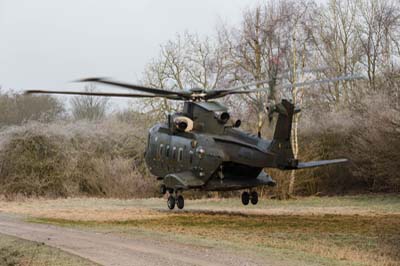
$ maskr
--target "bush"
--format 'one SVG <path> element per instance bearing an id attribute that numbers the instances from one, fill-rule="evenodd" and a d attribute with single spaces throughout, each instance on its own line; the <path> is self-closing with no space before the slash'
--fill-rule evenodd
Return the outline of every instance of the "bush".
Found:
<path id="1" fill-rule="evenodd" d="M 85 195 L 111 197 L 141 197 L 153 195 L 156 190 L 154 180 L 145 168 L 143 156 L 147 131 L 128 123 L 109 119 L 98 123 L 79 122 L 75 123 L 61 122 L 47 124 L 32 122 L 19 127 L 9 128 L 1 133 L 0 154 L 0 159 L 2 163 L 0 170 L 0 192 L 10 196 L 18 194 L 29 196 L 48 196 L 52 197 Z"/>
<path id="2" fill-rule="evenodd" d="M 300 159 L 305 160 L 311 160 L 337 158 L 348 158 L 351 162 L 346 166 L 331 166 L 298 171 L 297 192 L 304 194 L 311 194 L 321 191 L 334 194 L 339 194 L 351 192 L 400 192 L 400 152 L 400 111 L 395 108 L 386 97 L 378 94 L 363 100 L 360 105 L 352 109 L 344 109 L 337 111 L 310 113 L 301 121 L 300 136 Z"/>

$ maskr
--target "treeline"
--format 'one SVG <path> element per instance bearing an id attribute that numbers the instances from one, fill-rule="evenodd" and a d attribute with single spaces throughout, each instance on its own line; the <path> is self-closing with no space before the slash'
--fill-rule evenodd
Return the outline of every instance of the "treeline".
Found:
<path id="1" fill-rule="evenodd" d="M 145 167 L 143 155 L 147 136 L 147 128 L 153 123 L 150 116 L 131 111 L 125 111 L 101 115 L 104 110 L 102 104 L 87 105 L 89 97 L 72 98 L 70 105 L 72 109 L 67 113 L 64 104 L 55 98 L 44 96 L 22 96 L 18 94 L 0 94 L 0 101 L 7 100 L 11 104 L 2 107 L 5 112 L 0 113 L 1 128 L 0 133 L 0 193 L 6 197 L 27 196 L 60 197 L 89 195 L 87 196 L 118 197 L 137 197 L 154 196 L 157 190 L 153 179 Z M 11 118 L 10 113 L 20 112 L 20 102 L 24 103 L 21 113 Z M 104 99 L 90 99 L 96 102 Z"/>
<path id="2" fill-rule="evenodd" d="M 279 180 L 278 190 L 282 197 L 295 193 L 312 194 L 320 192 L 331 193 L 346 193 L 350 191 L 400 191 L 399 184 L 400 112 L 400 2 L 392 0 L 332 0 L 324 4 L 314 1 L 270 1 L 245 11 L 240 25 L 218 25 L 215 35 L 203 37 L 187 32 L 162 45 L 160 54 L 147 66 L 142 83 L 157 87 L 175 89 L 198 87 L 207 89 L 224 88 L 260 80 L 270 80 L 267 84 L 256 86 L 266 88 L 269 92 L 243 96 L 233 96 L 223 99 L 232 108 L 235 116 L 246 118 L 245 127 L 254 133 L 261 132 L 264 137 L 272 136 L 274 125 L 269 121 L 267 107 L 283 98 L 289 98 L 304 111 L 295 116 L 292 135 L 292 145 L 296 156 L 302 160 L 325 159 L 347 156 L 352 162 L 346 167 L 331 167 L 291 173 L 271 171 Z M 360 73 L 365 79 L 353 81 L 339 81 L 307 87 L 295 86 L 290 89 L 282 89 L 283 85 L 300 83 L 315 79 L 327 79 Z M 175 103 L 166 101 L 152 101 L 153 110 L 161 115 L 177 108 Z"/>
<path id="3" fill-rule="evenodd" d="M 243 96 L 232 96 L 222 99 L 232 110 L 232 117 L 244 119 L 243 128 L 254 133 L 261 132 L 263 137 L 271 137 L 275 120 L 269 121 L 267 107 L 283 98 L 289 98 L 304 111 L 294 118 L 292 140 L 296 156 L 302 160 L 310 160 L 346 157 L 352 162 L 346 166 L 336 166 L 293 172 L 269 171 L 278 181 L 278 187 L 273 191 L 283 198 L 293 194 L 311 195 L 317 193 L 338 194 L 354 192 L 400 192 L 400 186 L 400 94 L 400 2 L 393 0 L 333 0 L 324 5 L 311 1 L 271 1 L 245 11 L 239 25 L 218 25 L 215 35 L 202 37 L 187 32 L 177 36 L 161 46 L 160 53 L 147 66 L 140 81 L 145 85 L 174 90 L 198 87 L 208 89 L 225 88 L 253 81 L 270 80 L 266 84 L 256 86 L 267 88 L 269 92 Z M 163 100 L 135 101 L 130 111 L 110 112 L 108 99 L 88 97 L 73 97 L 67 105 L 56 98 L 47 96 L 25 96 L 14 93 L 2 93 L 0 97 L 0 126 L 1 130 L 0 151 L 0 192 L 7 195 L 15 194 L 49 196 L 90 195 L 125 197 L 154 195 L 155 189 L 154 179 L 150 176 L 142 160 L 148 126 L 179 107 L 179 103 Z M 364 80 L 335 82 L 308 87 L 280 88 L 286 84 L 295 84 L 310 80 L 328 78 L 359 73 L 365 76 Z M 95 87 L 89 86 L 85 90 L 94 91 Z"/>

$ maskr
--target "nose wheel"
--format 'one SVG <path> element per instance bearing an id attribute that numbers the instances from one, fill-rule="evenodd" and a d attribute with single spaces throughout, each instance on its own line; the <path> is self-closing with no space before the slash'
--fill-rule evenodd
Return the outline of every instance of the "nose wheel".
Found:
<path id="1" fill-rule="evenodd" d="M 175 204 L 178 208 L 179 209 L 183 209 L 184 207 L 184 197 L 176 192 L 175 195 L 170 194 L 167 200 L 167 205 L 170 210 L 174 209 L 175 208 Z"/>

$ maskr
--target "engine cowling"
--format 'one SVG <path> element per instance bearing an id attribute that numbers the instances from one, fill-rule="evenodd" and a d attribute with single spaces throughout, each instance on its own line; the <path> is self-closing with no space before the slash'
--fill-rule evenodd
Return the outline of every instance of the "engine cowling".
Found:
<path id="1" fill-rule="evenodd" d="M 229 121 L 230 117 L 230 114 L 227 112 L 224 112 L 220 113 L 218 116 L 217 114 L 217 118 L 219 122 L 219 123 L 224 124 L 225 124 Z"/>
<path id="2" fill-rule="evenodd" d="M 179 116 L 174 118 L 174 124 L 176 129 L 181 132 L 188 132 L 193 130 L 193 122 L 190 118 L 183 116 Z"/>

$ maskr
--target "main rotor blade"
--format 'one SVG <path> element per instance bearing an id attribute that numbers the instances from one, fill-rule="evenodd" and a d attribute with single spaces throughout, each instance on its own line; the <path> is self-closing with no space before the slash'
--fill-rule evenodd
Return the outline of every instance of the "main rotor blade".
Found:
<path id="1" fill-rule="evenodd" d="M 340 81 L 345 81 L 352 80 L 365 79 L 365 77 L 360 74 L 357 74 L 353 75 L 348 75 L 336 77 L 335 78 L 321 79 L 310 81 L 285 85 L 281 86 L 278 87 L 283 88 L 290 88 L 297 87 L 310 86 L 316 84 L 320 84 L 333 82 Z M 259 84 L 266 83 L 271 80 L 262 80 L 264 81 L 260 81 L 246 84 L 236 87 L 233 88 L 232 91 L 246 87 Z M 257 89 L 260 90 L 265 91 L 265 89 Z"/>
<path id="2" fill-rule="evenodd" d="M 101 78 L 88 78 L 86 79 L 82 79 L 77 81 L 80 82 L 92 82 L 110 85 L 124 88 L 143 92 L 150 93 L 165 95 L 177 95 L 183 97 L 187 96 L 187 93 L 160 89 L 156 88 L 152 88 L 139 85 L 125 83 L 113 81 L 107 79 Z"/>
<path id="3" fill-rule="evenodd" d="M 283 86 L 279 85 L 277 85 L 278 88 L 282 88 L 284 89 L 288 88 L 301 87 L 305 87 L 317 84 L 321 84 L 339 81 L 354 80 L 360 79 L 364 79 L 366 78 L 359 74 L 355 75 L 342 76 L 329 79 L 322 79 L 304 82 L 284 85 Z M 236 89 L 227 90 L 223 90 L 209 91 L 211 95 L 207 95 L 207 99 L 211 99 L 220 98 L 228 95 L 239 94 L 257 93 L 262 92 L 268 92 L 268 86 L 267 88 L 263 88 L 247 90 L 241 90 L 242 87 L 251 86 L 247 84 L 244 85 L 236 87 Z M 259 81 L 258 83 L 265 82 L 263 81 Z M 254 84 L 255 82 L 251 83 L 248 84 Z"/>
<path id="4" fill-rule="evenodd" d="M 265 92 L 268 90 L 266 89 L 257 89 L 245 90 L 241 90 L 237 89 L 239 90 L 222 91 L 222 90 L 214 94 L 207 94 L 206 99 L 213 99 L 220 98 L 224 97 L 228 95 L 241 94 L 245 94 L 261 92 Z M 212 92 L 211 90 L 210 92 Z"/>
<path id="5" fill-rule="evenodd" d="M 233 91 L 241 89 L 252 86 L 255 86 L 260 84 L 264 84 L 269 82 L 273 79 L 268 79 L 266 80 L 262 80 L 248 83 L 237 86 L 232 87 L 224 89 L 216 90 L 214 91 L 219 91 L 224 92 L 229 91 Z"/>
<path id="6" fill-rule="evenodd" d="M 173 95 L 168 95 L 146 94 L 133 94 L 117 93 L 113 93 L 91 92 L 82 92 L 62 91 L 58 91 L 36 90 L 28 90 L 24 92 L 26 93 L 24 94 L 53 94 L 72 95 L 91 96 L 112 97 L 118 97 L 139 98 L 154 98 L 158 97 L 171 99 L 176 100 L 181 100 L 181 98 L 177 96 Z"/>
<path id="7" fill-rule="evenodd" d="M 214 99 L 223 97 L 229 95 L 233 94 L 237 94 L 248 93 L 253 92 L 253 90 L 241 90 L 244 88 L 270 82 L 272 80 L 270 79 L 268 80 L 264 80 L 248 83 L 241 85 L 224 89 L 216 89 L 208 91 L 206 91 L 207 94 L 205 98 L 208 99 Z"/>
<path id="8" fill-rule="evenodd" d="M 343 81 L 354 80 L 365 79 L 365 77 L 360 74 L 355 74 L 357 75 L 351 75 L 341 76 L 333 78 L 328 79 L 324 79 L 309 81 L 297 83 L 280 86 L 282 88 L 287 88 L 302 87 L 309 86 L 317 84 L 331 83 L 332 82 Z"/>
<path id="9" fill-rule="evenodd" d="M 210 91 L 207 92 L 209 92 L 211 97 L 215 96 L 214 95 L 218 97 L 223 97 L 218 94 L 223 94 L 227 91 L 234 91 L 242 89 L 247 87 L 268 83 L 274 80 L 274 78 L 272 78 L 270 79 L 269 79 L 258 81 L 248 83 L 228 88 L 224 89 L 218 89 Z M 312 68 L 298 70 L 297 72 L 300 73 L 305 73 L 322 72 L 329 69 L 328 67 L 319 67 L 321 68 L 310 69 Z M 288 78 L 290 74 L 290 70 L 286 70 L 282 72 L 282 73 L 275 77 L 276 80 L 285 79 L 283 78 Z M 230 93 L 228 94 L 232 94 L 234 93 Z"/>

